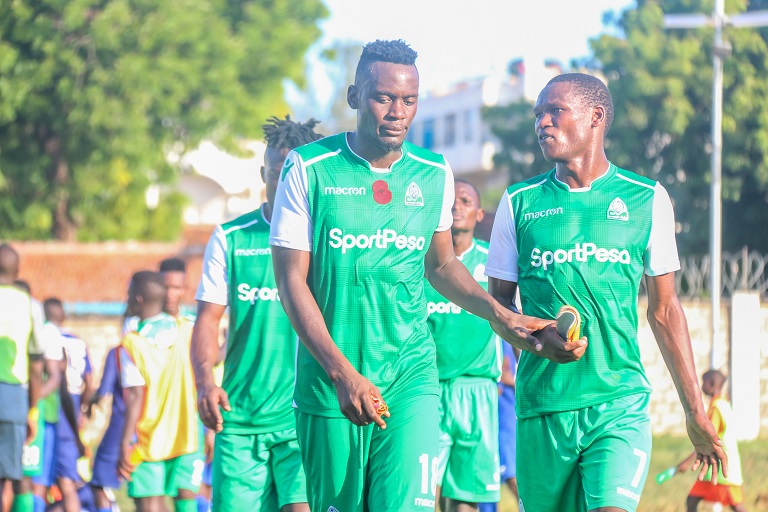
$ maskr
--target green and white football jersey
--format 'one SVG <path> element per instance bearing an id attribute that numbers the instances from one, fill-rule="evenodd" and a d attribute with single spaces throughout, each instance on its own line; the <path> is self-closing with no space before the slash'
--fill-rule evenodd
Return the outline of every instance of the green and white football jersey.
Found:
<path id="1" fill-rule="evenodd" d="M 587 336 L 589 343 L 585 355 L 576 363 L 558 364 L 527 352 L 522 353 L 517 376 L 517 408 L 519 417 L 524 418 L 554 412 L 580 409 L 637 393 L 649 393 L 651 388 L 642 366 L 637 339 L 637 296 L 643 273 L 654 277 L 680 269 L 675 240 L 674 219 L 671 202 L 664 188 L 656 182 L 610 164 L 608 171 L 586 188 L 572 189 L 557 179 L 555 170 L 508 187 L 501 201 L 492 234 L 486 275 L 519 284 L 523 313 L 537 317 L 553 318 L 563 304 L 574 306 L 582 315 L 582 334 Z"/>
<path id="2" fill-rule="evenodd" d="M 232 411 L 222 411 L 225 432 L 236 434 L 255 434 L 279 431 L 295 427 L 292 399 L 297 338 L 280 303 L 272 266 L 271 248 L 268 242 L 270 226 L 264 217 L 261 208 L 218 227 L 212 236 L 206 249 L 202 275 L 196 296 L 197 300 L 229 306 L 229 320 L 227 353 L 224 363 L 223 389 L 228 393 Z"/>
<path id="3" fill-rule="evenodd" d="M 402 147 L 402 156 L 387 169 L 375 169 L 350 149 L 344 132 L 298 148 L 289 154 L 284 167 L 276 198 L 270 244 L 312 253 L 308 283 L 335 344 L 356 369 L 378 387 L 393 411 L 398 402 L 417 395 L 439 394 L 434 344 L 427 325 L 427 306 L 424 294 L 424 258 L 435 231 L 448 229 L 452 223 L 453 177 L 449 167 L 442 156 L 406 142 Z M 304 345 L 300 343 L 297 356 L 295 402 L 303 413 L 342 418 L 334 387 L 325 372 Z"/>
<path id="4" fill-rule="evenodd" d="M 488 321 L 466 311 L 444 298 L 425 280 L 425 288 L 428 305 L 428 323 L 437 348 L 437 363 L 440 380 L 448 380 L 463 376 L 486 377 L 497 380 L 501 377 L 502 342 L 492 330 Z M 487 290 L 487 278 L 485 274 L 485 266 L 488 255 L 488 243 L 475 238 L 471 247 L 458 257 L 481 286 Z"/>

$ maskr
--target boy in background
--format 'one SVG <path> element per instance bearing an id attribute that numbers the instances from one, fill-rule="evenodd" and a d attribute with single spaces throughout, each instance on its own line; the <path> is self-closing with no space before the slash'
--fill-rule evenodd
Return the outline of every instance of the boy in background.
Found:
<path id="1" fill-rule="evenodd" d="M 703 500 L 728 506 L 736 512 L 746 512 L 747 510 L 743 503 L 742 487 L 743 483 L 739 451 L 734 432 L 727 427 L 731 425 L 732 411 L 730 404 L 724 395 L 725 376 L 717 370 L 709 370 L 702 375 L 702 392 L 711 399 L 707 413 L 719 436 L 724 441 L 724 448 L 729 460 L 727 479 L 720 471 L 716 484 L 711 483 L 711 469 L 703 481 L 696 481 L 691 489 L 687 498 L 687 512 L 697 512 L 699 503 Z M 677 473 L 689 470 L 695 458 L 694 452 L 677 466 Z"/>

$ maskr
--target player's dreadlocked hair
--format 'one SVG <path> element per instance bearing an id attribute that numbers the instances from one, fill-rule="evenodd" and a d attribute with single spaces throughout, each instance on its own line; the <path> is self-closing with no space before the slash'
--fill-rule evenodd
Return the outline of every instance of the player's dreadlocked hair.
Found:
<path id="1" fill-rule="evenodd" d="M 547 83 L 567 83 L 574 84 L 578 89 L 578 93 L 582 100 L 591 108 L 597 106 L 601 106 L 605 108 L 606 112 L 606 134 L 611 125 L 614 117 L 614 108 L 611 95 L 606 85 L 599 79 L 593 76 L 581 73 L 567 73 L 556 76 Z"/>
<path id="2" fill-rule="evenodd" d="M 262 126 L 268 147 L 279 150 L 286 149 L 291 150 L 319 139 L 323 136 L 314 131 L 314 127 L 321 121 L 311 118 L 305 123 L 298 123 L 291 120 L 290 115 L 286 115 L 284 119 L 280 119 L 274 116 L 268 119 L 266 124 Z"/>
<path id="3" fill-rule="evenodd" d="M 363 73 L 368 70 L 369 66 L 375 62 L 385 62 L 397 64 L 414 65 L 417 57 L 417 52 L 410 48 L 410 46 L 402 40 L 377 40 L 365 45 L 356 69 L 355 78 L 355 85 L 359 85 L 363 77 Z"/>

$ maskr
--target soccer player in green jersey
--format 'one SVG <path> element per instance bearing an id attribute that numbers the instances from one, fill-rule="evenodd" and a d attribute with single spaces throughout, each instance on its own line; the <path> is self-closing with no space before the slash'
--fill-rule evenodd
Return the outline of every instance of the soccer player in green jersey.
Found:
<path id="1" fill-rule="evenodd" d="M 404 141 L 417 109 L 419 79 L 415 63 L 416 53 L 402 41 L 376 41 L 365 46 L 346 99 L 357 112 L 356 131 L 328 137 L 290 152 L 284 164 L 275 201 L 270 237 L 277 284 L 282 303 L 302 343 L 298 346 L 294 400 L 297 408 L 296 425 L 305 468 L 310 509 L 318 511 L 414 511 L 434 508 L 438 458 L 438 377 L 434 344 L 427 325 L 427 305 L 424 293 L 424 275 L 447 300 L 490 321 L 505 337 L 521 344 L 542 345 L 531 333 L 553 322 L 513 314 L 491 298 L 454 254 L 450 230 L 454 190 L 452 171 L 442 156 Z"/>
<path id="2" fill-rule="evenodd" d="M 535 129 L 544 157 L 555 164 L 554 170 L 508 187 L 495 217 L 486 269 L 490 291 L 501 303 L 512 304 L 519 285 L 523 312 L 550 319 L 566 304 L 575 307 L 582 317 L 582 330 L 590 342 L 579 361 L 559 365 L 548 345 L 552 338 L 542 336 L 543 350 L 534 354 L 523 345 L 517 378 L 519 509 L 539 512 L 572 511 L 635 511 L 648 470 L 651 448 L 651 428 L 648 405 L 651 388 L 642 366 L 637 339 L 637 295 L 644 274 L 648 295 L 648 319 L 685 410 L 688 433 L 697 453 L 696 468 L 701 479 L 709 466 L 728 466 L 723 447 L 704 409 L 697 382 L 686 319 L 675 290 L 674 272 L 679 269 L 672 205 L 665 189 L 657 182 L 619 168 L 607 160 L 603 140 L 613 118 L 613 104 L 607 87 L 597 78 L 577 73 L 555 76 L 541 92 L 534 107 Z"/>
<path id="3" fill-rule="evenodd" d="M 428 323 L 436 345 L 440 390 L 440 418 L 439 461 L 437 482 L 440 510 L 444 512 L 468 512 L 478 510 L 478 502 L 498 502 L 500 489 L 498 431 L 498 381 L 501 375 L 502 346 L 501 341 L 486 321 L 445 300 L 430 284 L 424 283 L 429 313 Z M 486 242 L 474 238 L 475 225 L 485 217 L 477 189 L 467 181 L 458 179 L 455 182 L 455 199 L 452 210 L 453 220 L 451 231 L 454 252 L 482 287 L 487 288 L 487 278 L 484 274 L 488 251 Z"/>
<path id="4" fill-rule="evenodd" d="M 251 511 L 308 511 L 305 480 L 295 429 L 295 421 L 291 404 L 297 338 L 281 306 L 274 278 L 269 237 L 269 229 L 277 184 L 286 155 L 291 149 L 321 138 L 313 131 L 317 121 L 313 119 L 304 124 L 294 122 L 287 115 L 285 119 L 273 118 L 263 127 L 267 144 L 261 176 L 266 186 L 267 201 L 258 209 L 217 227 L 206 248 L 202 277 L 197 291 L 198 315 L 193 334 L 192 350 L 199 400 L 199 412 L 206 426 L 216 432 L 212 473 L 213 511 L 240 511 L 245 503 Z M 216 386 L 213 370 L 219 354 L 219 324 L 226 307 L 229 306 L 229 327 L 222 387 Z"/>

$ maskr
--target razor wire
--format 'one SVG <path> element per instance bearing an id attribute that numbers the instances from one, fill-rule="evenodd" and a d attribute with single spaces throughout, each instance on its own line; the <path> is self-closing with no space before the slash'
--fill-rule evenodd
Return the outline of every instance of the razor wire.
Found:
<path id="1" fill-rule="evenodd" d="M 722 253 L 721 288 L 722 297 L 731 297 L 735 291 L 757 291 L 763 300 L 768 300 L 768 256 L 745 248 L 737 253 Z M 710 282 L 711 260 L 709 255 L 702 256 L 688 256 L 680 259 L 681 270 L 675 273 L 676 290 L 681 298 L 701 298 L 710 296 Z M 646 295 L 645 281 L 644 279 L 640 291 L 640 295 Z"/>

